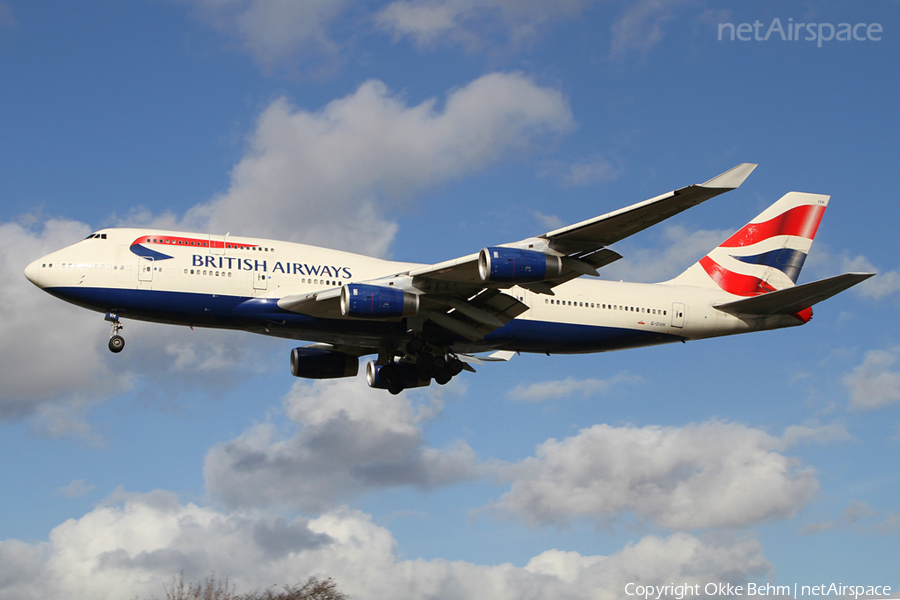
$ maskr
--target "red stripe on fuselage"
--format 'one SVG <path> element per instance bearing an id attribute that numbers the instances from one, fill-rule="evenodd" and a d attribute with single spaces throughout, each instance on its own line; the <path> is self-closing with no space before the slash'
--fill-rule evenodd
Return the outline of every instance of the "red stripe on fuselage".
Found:
<path id="1" fill-rule="evenodd" d="M 789 235 L 810 239 L 814 238 L 826 206 L 810 205 L 802 205 L 793 208 L 780 215 L 762 223 L 749 223 L 721 244 L 721 247 L 742 247 L 751 245 L 778 235 Z"/>
<path id="2" fill-rule="evenodd" d="M 179 246 L 213 248 L 222 248 L 226 247 L 236 249 L 258 247 L 254 244 L 239 244 L 214 240 L 176 236 L 166 235 L 146 235 L 140 237 L 133 241 L 131 245 L 142 244 L 158 244 L 168 246 Z"/>

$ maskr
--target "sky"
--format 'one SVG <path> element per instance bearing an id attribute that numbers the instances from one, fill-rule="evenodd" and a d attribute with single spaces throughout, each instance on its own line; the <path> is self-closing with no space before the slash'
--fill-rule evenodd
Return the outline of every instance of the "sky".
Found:
<path id="1" fill-rule="evenodd" d="M 890 586 L 900 599 L 900 330 L 892 316 L 900 307 L 900 248 L 896 207 L 900 6 L 896 1 L 730 2 L 715 0 L 305 0 L 99 0 L 75 3 L 0 0 L 0 504 L 0 600 L 160 598 L 175 574 L 197 582 L 214 571 L 245 591 L 327 577 L 356 599 L 623 599 L 639 585 L 697 585 L 702 598 L 718 584 Z M 294 380 L 288 368 L 290 340 L 125 321 L 126 351 L 115 356 L 105 348 L 110 329 L 101 316 L 56 300 L 31 285 L 21 273 L 29 262 L 106 226 L 154 227 L 285 239 L 411 262 L 434 263 L 538 234 L 713 177 L 743 161 L 760 165 L 742 187 L 616 245 L 623 259 L 601 270 L 604 279 L 652 282 L 672 278 L 789 190 L 832 195 L 800 282 L 852 271 L 874 271 L 878 276 L 816 307 L 813 322 L 799 328 L 622 352 L 577 356 L 524 355 L 396 396 L 369 388 L 362 377 L 328 381 Z"/>

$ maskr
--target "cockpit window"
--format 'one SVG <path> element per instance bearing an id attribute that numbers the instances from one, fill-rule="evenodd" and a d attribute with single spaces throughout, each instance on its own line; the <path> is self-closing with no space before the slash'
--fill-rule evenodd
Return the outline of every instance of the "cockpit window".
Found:
<path id="1" fill-rule="evenodd" d="M 89 239 L 107 239 L 107 234 L 103 233 L 104 234 L 98 233 L 93 233 L 85 238 L 86 240 Z"/>

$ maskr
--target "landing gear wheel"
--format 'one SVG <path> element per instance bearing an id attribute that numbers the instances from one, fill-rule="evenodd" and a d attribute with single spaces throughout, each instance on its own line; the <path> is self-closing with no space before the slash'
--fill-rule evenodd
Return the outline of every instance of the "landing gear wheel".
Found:
<path id="1" fill-rule="evenodd" d="M 105 320 L 111 323 L 111 327 L 110 338 L 108 344 L 109 350 L 114 353 L 119 353 L 124 349 L 125 341 L 123 337 L 119 335 L 119 331 L 124 328 L 120 321 L 117 313 L 113 311 L 106 312 Z"/>
<path id="2" fill-rule="evenodd" d="M 412 354 L 418 354 L 425 349 L 426 344 L 424 340 L 418 337 L 414 337 L 407 342 L 406 347 L 407 353 Z"/>
<path id="3" fill-rule="evenodd" d="M 125 341 L 123 337 L 119 335 L 113 335 L 109 340 L 108 346 L 110 351 L 114 353 L 118 353 L 122 351 L 125 345 Z"/>
<path id="4" fill-rule="evenodd" d="M 454 359 L 448 362 L 447 369 L 451 376 L 455 376 L 461 373 L 464 368 L 462 361 L 458 359 Z"/>
<path id="5" fill-rule="evenodd" d="M 441 385 L 446 385 L 452 379 L 452 375 L 448 372 L 449 371 L 445 369 L 438 372 L 434 377 L 435 382 Z"/>
<path id="6" fill-rule="evenodd" d="M 391 394 L 396 395 L 403 391 L 404 387 L 400 374 L 399 369 L 395 363 L 388 363 L 381 368 L 380 372 L 380 376 L 387 384 L 388 390 Z"/>

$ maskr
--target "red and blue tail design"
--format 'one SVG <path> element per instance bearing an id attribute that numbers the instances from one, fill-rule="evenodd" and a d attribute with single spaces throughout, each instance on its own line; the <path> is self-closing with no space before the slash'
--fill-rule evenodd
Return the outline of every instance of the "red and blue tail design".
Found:
<path id="1" fill-rule="evenodd" d="M 783 197 L 679 276 L 666 283 L 702 287 L 717 287 L 730 294 L 746 297 L 758 295 L 794 286 L 811 246 L 830 196 L 797 192 L 790 192 Z"/>

